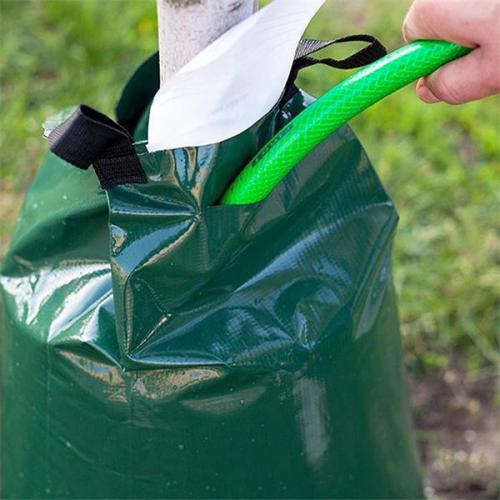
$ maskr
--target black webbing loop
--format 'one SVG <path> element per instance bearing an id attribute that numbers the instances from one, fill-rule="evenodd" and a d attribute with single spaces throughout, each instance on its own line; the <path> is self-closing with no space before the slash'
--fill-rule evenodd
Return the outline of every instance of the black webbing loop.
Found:
<path id="1" fill-rule="evenodd" d="M 321 41 L 323 40 L 303 39 L 301 40 L 297 49 L 294 62 L 288 82 L 286 87 L 286 91 L 282 102 L 286 102 L 291 96 L 294 90 L 294 83 L 297 78 L 298 74 L 302 69 L 318 64 L 323 64 L 334 68 L 343 69 L 353 69 L 361 67 L 371 63 L 386 55 L 387 51 L 383 45 L 373 36 L 366 34 L 354 34 L 333 40 Z M 369 44 L 345 59 L 322 58 L 318 59 L 310 56 L 320 51 L 333 45 L 351 42 L 364 42 Z"/>
<path id="2" fill-rule="evenodd" d="M 302 39 L 299 45 L 296 53 L 294 66 L 299 70 L 306 67 L 316 64 L 325 64 L 332 67 L 342 69 L 355 69 L 371 63 L 379 59 L 387 54 L 385 47 L 373 36 L 366 34 L 355 34 L 329 41 Z M 317 59 L 310 57 L 310 55 L 336 44 L 347 43 L 352 42 L 364 42 L 369 44 L 347 58 L 339 60 L 331 58 L 325 58 Z"/>
<path id="3" fill-rule="evenodd" d="M 51 132 L 48 138 L 50 149 L 54 154 L 71 164 L 82 169 L 88 169 L 92 163 L 97 176 L 103 189 L 107 189 L 120 184 L 133 183 L 146 183 L 147 179 L 132 144 L 132 138 L 126 129 L 103 114 L 86 105 L 80 105 L 69 118 Z"/>

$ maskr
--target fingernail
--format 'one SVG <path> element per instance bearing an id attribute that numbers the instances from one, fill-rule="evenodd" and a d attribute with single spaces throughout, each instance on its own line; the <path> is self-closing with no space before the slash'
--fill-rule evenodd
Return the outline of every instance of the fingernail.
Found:
<path id="1" fill-rule="evenodd" d="M 420 80 L 417 85 L 417 94 L 420 99 L 425 102 L 429 104 L 434 104 L 440 102 L 440 100 L 429 88 L 426 84 L 424 80 Z"/>

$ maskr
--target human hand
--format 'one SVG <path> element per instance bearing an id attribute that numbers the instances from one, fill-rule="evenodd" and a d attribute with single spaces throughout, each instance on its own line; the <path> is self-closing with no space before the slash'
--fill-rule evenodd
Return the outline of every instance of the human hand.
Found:
<path id="1" fill-rule="evenodd" d="M 403 34 L 406 42 L 422 39 L 442 39 L 476 49 L 469 54 L 442 67 L 432 74 L 419 80 L 417 84 L 417 96 L 428 104 L 443 101 L 450 104 L 460 104 L 500 93 L 500 0 L 415 0 L 406 16 L 403 26 Z"/>

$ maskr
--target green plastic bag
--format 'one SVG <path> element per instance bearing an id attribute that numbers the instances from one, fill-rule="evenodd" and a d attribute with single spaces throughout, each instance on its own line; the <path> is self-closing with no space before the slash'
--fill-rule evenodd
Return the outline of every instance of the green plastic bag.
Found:
<path id="1" fill-rule="evenodd" d="M 2 340 L 2 419 L 1 478 L 3 498 L 416 498 L 422 494 L 404 377 L 396 301 L 391 276 L 391 247 L 398 216 L 355 135 L 346 126 L 319 146 L 262 203 L 248 206 L 219 206 L 215 204 L 231 180 L 266 141 L 312 101 L 299 91 L 240 136 L 218 145 L 147 154 L 144 143 L 149 103 L 157 85 L 157 60 L 153 57 L 141 67 L 126 89 L 117 109 L 119 122 L 135 134 L 133 155 L 146 177 L 141 182 L 121 182 L 102 190 L 93 171 L 78 169 L 49 152 L 26 198 L 0 277 L 0 328 Z"/>

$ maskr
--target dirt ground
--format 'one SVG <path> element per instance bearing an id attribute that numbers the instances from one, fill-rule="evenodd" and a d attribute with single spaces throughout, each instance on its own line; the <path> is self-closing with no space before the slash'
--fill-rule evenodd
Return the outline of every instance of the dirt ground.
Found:
<path id="1" fill-rule="evenodd" d="M 472 377 L 466 377 L 464 372 L 458 369 L 449 369 L 444 372 L 442 378 L 432 377 L 420 377 L 411 384 L 412 397 L 421 455 L 427 483 L 426 496 L 432 499 L 500 499 L 500 415 L 498 409 L 499 380 L 497 374 L 489 370 Z"/>

